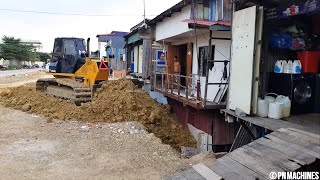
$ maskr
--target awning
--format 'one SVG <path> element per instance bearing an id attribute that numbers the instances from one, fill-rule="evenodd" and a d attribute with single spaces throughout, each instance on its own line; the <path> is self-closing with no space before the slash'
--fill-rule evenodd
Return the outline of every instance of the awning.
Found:
<path id="1" fill-rule="evenodd" d="M 197 20 L 191 19 L 187 19 L 182 21 L 183 22 L 185 22 L 189 24 L 195 24 L 197 26 L 209 27 L 213 25 L 231 26 L 231 21 L 213 21 L 205 20 L 201 20 L 195 19 Z"/>
<path id="2" fill-rule="evenodd" d="M 216 25 L 209 26 L 211 27 L 209 29 L 213 31 L 231 31 L 231 26 L 228 26 L 216 24 Z"/>

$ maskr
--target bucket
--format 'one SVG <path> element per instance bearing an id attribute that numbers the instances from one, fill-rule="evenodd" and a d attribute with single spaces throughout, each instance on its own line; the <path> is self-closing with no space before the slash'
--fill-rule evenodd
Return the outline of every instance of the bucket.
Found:
<path id="1" fill-rule="evenodd" d="M 302 72 L 307 73 L 318 73 L 319 64 L 320 60 L 320 51 L 302 51 L 297 53 L 297 57 L 301 62 L 302 68 Z"/>
<path id="2" fill-rule="evenodd" d="M 267 101 L 269 102 L 267 103 L 273 103 L 275 101 L 275 97 L 271 96 L 265 96 L 264 100 L 265 99 Z"/>
<path id="3" fill-rule="evenodd" d="M 269 118 L 278 119 L 282 118 L 282 114 L 283 104 L 279 102 L 272 102 L 274 103 L 269 103 L 269 107 L 268 116 Z"/>
<path id="4" fill-rule="evenodd" d="M 257 115 L 261 117 L 266 117 L 268 116 L 269 106 L 269 102 L 267 100 L 259 99 L 258 98 L 258 102 Z"/>
<path id="5" fill-rule="evenodd" d="M 276 99 L 275 97 L 277 97 L 278 97 L 278 94 L 270 92 L 271 93 L 268 93 L 264 95 L 264 99 L 270 103 L 274 102 Z M 276 96 L 274 97 L 272 96 L 269 95 L 273 95 Z"/>

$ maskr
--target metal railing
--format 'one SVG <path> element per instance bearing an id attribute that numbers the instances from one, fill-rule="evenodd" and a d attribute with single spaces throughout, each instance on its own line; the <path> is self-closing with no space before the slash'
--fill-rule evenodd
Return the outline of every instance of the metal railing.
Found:
<path id="1" fill-rule="evenodd" d="M 224 106 L 225 102 L 216 103 L 216 102 L 207 99 L 207 97 L 205 94 L 201 95 L 201 92 L 209 93 L 207 89 L 209 85 L 214 85 L 219 86 L 228 84 L 228 82 L 224 83 L 218 82 L 220 83 L 211 83 L 203 82 L 202 88 L 206 88 L 202 91 L 201 90 L 200 76 L 192 74 L 191 76 L 187 76 L 176 74 L 170 74 L 158 72 L 154 72 L 151 81 L 151 87 L 152 89 L 161 93 L 165 95 L 173 97 L 180 102 L 187 104 L 191 104 L 189 103 L 195 104 L 199 107 Z M 180 82 L 185 81 L 185 84 Z"/>
<path id="2" fill-rule="evenodd" d="M 168 93 L 174 95 L 176 95 L 179 99 L 184 97 L 187 102 L 192 101 L 196 101 L 196 103 L 203 103 L 203 100 L 200 93 L 201 92 L 200 87 L 200 78 L 196 77 L 195 75 L 191 76 L 191 77 L 178 74 L 170 74 L 158 72 L 154 72 L 153 83 L 152 85 L 154 90 L 160 91 L 162 93 Z M 181 83 L 184 79 L 185 83 L 185 85 L 181 84 Z"/>

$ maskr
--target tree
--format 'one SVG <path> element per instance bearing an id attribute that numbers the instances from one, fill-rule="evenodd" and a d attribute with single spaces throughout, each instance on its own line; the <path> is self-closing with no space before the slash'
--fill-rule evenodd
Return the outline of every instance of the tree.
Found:
<path id="1" fill-rule="evenodd" d="M 7 36 L 3 36 L 2 41 L 4 43 L 0 44 L 0 57 L 5 58 L 3 59 L 13 60 L 28 61 L 32 60 L 33 56 L 33 46 L 31 45 L 21 43 L 21 41 L 19 38 L 17 39 L 13 37 Z"/>
<path id="2" fill-rule="evenodd" d="M 37 59 L 38 59 L 43 62 L 47 62 L 47 59 L 51 59 L 49 58 L 51 57 L 49 53 L 40 52 L 36 53 L 39 55 L 37 55 Z"/>

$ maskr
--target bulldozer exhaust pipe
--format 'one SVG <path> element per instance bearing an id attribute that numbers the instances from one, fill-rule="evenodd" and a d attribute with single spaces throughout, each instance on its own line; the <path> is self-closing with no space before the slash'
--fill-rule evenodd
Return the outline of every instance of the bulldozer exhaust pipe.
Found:
<path id="1" fill-rule="evenodd" d="M 87 38 L 87 52 L 89 58 L 91 56 L 90 49 L 90 38 Z"/>

